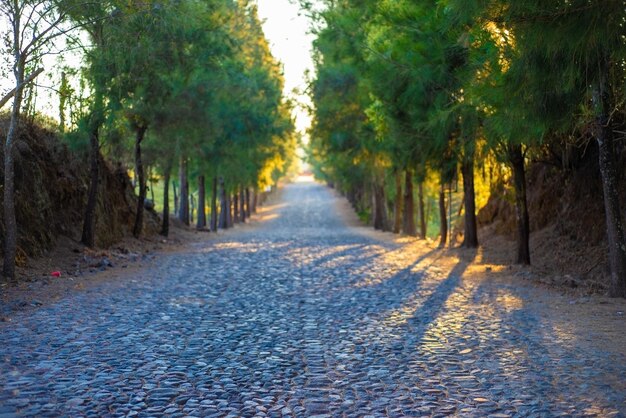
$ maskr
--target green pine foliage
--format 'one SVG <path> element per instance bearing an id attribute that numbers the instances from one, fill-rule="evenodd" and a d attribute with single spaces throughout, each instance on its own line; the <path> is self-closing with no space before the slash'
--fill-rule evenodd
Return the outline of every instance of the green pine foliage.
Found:
<path id="1" fill-rule="evenodd" d="M 298 141 L 291 115 L 292 106 L 283 96 L 283 81 L 280 64 L 271 54 L 253 2 L 224 0 L 172 2 L 152 1 L 133 2 L 109 0 L 78 9 L 76 0 L 58 2 L 90 37 L 90 45 L 84 48 L 83 76 L 88 86 L 79 123 L 66 135 L 75 142 L 82 136 L 87 143 L 91 132 L 97 132 L 104 156 L 134 169 L 135 140 L 138 129 L 145 129 L 145 138 L 141 142 L 142 161 L 157 182 L 168 171 L 174 180 L 181 157 L 188 162 L 191 190 L 196 187 L 195 178 L 204 174 L 209 185 L 213 178 L 223 177 L 229 193 L 242 188 L 261 189 L 274 183 L 295 164 Z"/>
<path id="2" fill-rule="evenodd" d="M 623 1 L 608 0 L 486 0 L 474 1 L 452 0 L 352 0 L 327 1 L 322 12 L 317 11 L 316 78 L 311 83 L 314 119 L 308 155 L 316 174 L 344 192 L 363 213 L 371 209 L 370 185 L 383 178 L 389 209 L 397 194 L 393 181 L 399 170 L 410 170 L 429 193 L 425 200 L 432 201 L 440 191 L 433 184 L 433 174 L 444 188 L 457 177 L 455 173 L 465 167 L 464 176 L 485 168 L 485 164 L 508 164 L 514 177 L 517 213 L 527 213 L 525 167 L 531 158 L 598 144 L 606 204 L 609 246 L 620 262 L 611 262 L 614 295 L 626 294 L 626 264 L 626 254 L 617 193 L 613 149 L 622 152 L 624 147 L 613 139 L 623 134 L 626 46 L 623 30 L 626 14 Z M 521 235 L 518 262 L 530 262 L 529 254 L 523 254 L 523 241 L 528 245 L 528 217 L 517 217 Z M 565 168 L 572 162 L 561 161 Z"/>

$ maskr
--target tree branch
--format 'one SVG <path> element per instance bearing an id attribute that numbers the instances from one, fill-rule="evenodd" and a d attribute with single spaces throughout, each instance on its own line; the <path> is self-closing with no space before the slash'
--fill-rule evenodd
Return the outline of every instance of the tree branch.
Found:
<path id="1" fill-rule="evenodd" d="M 33 81 L 37 76 L 41 74 L 44 70 L 43 68 L 39 68 L 32 73 L 27 77 L 25 79 L 23 83 L 19 86 L 13 89 L 4 96 L 0 101 L 0 108 L 2 108 L 15 94 L 16 90 Z"/>

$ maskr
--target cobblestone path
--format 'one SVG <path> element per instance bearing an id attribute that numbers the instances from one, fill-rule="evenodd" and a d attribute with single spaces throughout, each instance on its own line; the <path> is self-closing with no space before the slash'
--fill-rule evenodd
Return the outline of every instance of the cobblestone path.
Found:
<path id="1" fill-rule="evenodd" d="M 337 200 L 328 189 L 310 182 L 287 186 L 280 201 L 258 226 L 243 226 L 182 254 L 164 255 L 156 264 L 127 280 L 102 283 L 35 310 L 15 314 L 9 323 L 0 324 L 0 416 L 257 416 L 286 417 L 443 416 L 623 416 L 626 411 L 626 363 L 624 355 L 585 345 L 559 328 L 559 321 L 527 307 L 527 289 L 491 281 L 467 282 L 461 278 L 465 268 L 462 263 L 445 270 L 423 254 L 408 265 L 397 262 L 399 245 L 348 225 L 335 214 Z"/>

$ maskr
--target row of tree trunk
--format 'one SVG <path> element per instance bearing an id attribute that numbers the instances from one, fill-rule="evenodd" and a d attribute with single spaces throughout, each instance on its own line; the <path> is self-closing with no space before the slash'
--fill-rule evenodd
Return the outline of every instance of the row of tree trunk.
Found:
<path id="1" fill-rule="evenodd" d="M 427 234 L 427 216 L 425 210 L 423 182 L 417 182 L 417 217 L 418 225 L 416 225 L 415 209 L 414 176 L 412 170 L 397 170 L 395 174 L 395 198 L 393 204 L 393 223 L 389 225 L 387 210 L 387 201 L 380 175 L 371 181 L 371 197 L 372 223 L 375 229 L 384 230 L 425 239 Z M 511 145 L 507 150 L 507 156 L 512 169 L 515 194 L 515 202 L 517 229 L 517 251 L 516 262 L 520 264 L 530 264 L 530 252 L 529 248 L 530 228 L 526 193 L 525 158 L 521 145 Z M 460 169 L 463 181 L 463 201 L 461 205 L 464 210 L 464 230 L 462 247 L 475 248 L 479 246 L 477 227 L 474 175 L 474 154 L 467 151 L 461 160 Z M 452 188 L 452 179 L 446 179 L 450 174 L 443 173 L 439 194 L 440 239 L 439 246 L 444 248 L 447 244 L 451 225 L 448 224 L 450 199 L 446 199 L 446 192 Z M 347 193 L 347 198 L 357 210 L 363 207 L 364 194 L 362 190 L 352 187 Z"/>
<path id="2" fill-rule="evenodd" d="M 393 223 L 389 226 L 388 206 L 382 182 L 377 179 L 372 179 L 372 222 L 375 229 L 392 232 L 425 239 L 427 234 L 427 218 L 425 209 L 423 183 L 419 182 L 417 188 L 417 217 L 418 225 L 416 225 L 416 204 L 414 195 L 415 191 L 415 187 L 413 179 L 414 175 L 412 170 L 397 170 L 394 177 L 395 181 L 395 197 L 393 203 Z M 352 190 L 346 195 L 355 207 L 360 206 L 357 197 L 362 195 Z M 417 229 L 419 225 L 419 234 Z"/>
<path id="3" fill-rule="evenodd" d="M 395 174 L 395 198 L 393 204 L 393 224 L 389 226 L 387 211 L 387 201 L 380 175 L 372 179 L 371 195 L 372 223 L 375 229 L 392 231 L 410 236 L 419 236 L 415 222 L 414 176 L 411 169 L 397 170 Z M 512 170 L 515 195 L 515 208 L 517 228 L 517 246 L 516 263 L 530 265 L 530 226 L 528 210 L 524 151 L 521 145 L 509 145 L 506 151 L 506 155 Z M 460 169 L 463 182 L 464 234 L 461 246 L 467 248 L 475 248 L 479 246 L 477 227 L 474 175 L 474 154 L 468 146 L 461 160 Z M 439 195 L 440 239 L 439 247 L 447 246 L 450 226 L 448 223 L 450 199 L 446 199 L 446 192 L 451 190 L 453 181 L 450 174 L 442 171 Z M 420 238 L 425 239 L 427 234 L 427 218 L 425 211 L 423 183 L 418 181 L 417 192 L 417 208 Z M 363 191 L 352 187 L 346 195 L 357 210 L 363 205 L 358 202 L 363 199 Z"/>
<path id="4" fill-rule="evenodd" d="M 206 207 L 206 178 L 201 174 L 198 178 L 198 195 L 196 225 L 197 229 L 214 231 L 231 228 L 237 223 L 245 223 L 250 216 L 257 211 L 258 197 L 258 190 L 251 191 L 249 187 L 239 186 L 234 193 L 228 193 L 224 178 L 216 176 L 212 178 L 210 209 L 210 218 L 207 218 Z M 189 202 L 193 200 L 190 195 L 186 161 L 182 158 L 180 162 L 179 178 L 180 190 L 174 201 L 177 206 L 176 214 L 179 220 L 186 225 L 190 225 L 193 221 L 192 216 L 192 210 L 195 205 L 190 206 Z M 165 184 L 163 198 L 163 216 L 161 234 L 166 237 L 169 232 L 169 219 L 170 215 L 169 202 L 169 184 L 171 180 L 171 166 L 166 168 L 164 179 Z M 173 183 L 175 192 L 175 184 Z"/>

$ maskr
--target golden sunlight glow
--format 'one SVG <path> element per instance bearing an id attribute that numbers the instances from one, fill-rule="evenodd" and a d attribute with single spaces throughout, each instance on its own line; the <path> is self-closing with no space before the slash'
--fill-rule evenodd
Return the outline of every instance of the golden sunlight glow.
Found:
<path id="1" fill-rule="evenodd" d="M 523 308 L 523 303 L 522 299 L 518 297 L 507 291 L 501 289 L 498 293 L 496 300 L 497 304 L 503 307 L 506 311 L 518 310 Z"/>
<path id="2" fill-rule="evenodd" d="M 400 306 L 368 319 L 358 333 L 362 338 L 376 338 L 391 341 L 401 339 L 404 331 L 410 322 L 428 321 L 429 304 L 443 295 L 444 299 L 436 317 L 429 323 L 423 324 L 426 328 L 416 348 L 428 352 L 437 352 L 450 349 L 449 341 L 462 339 L 469 341 L 476 338 L 476 330 L 472 333 L 475 321 L 459 308 L 468 304 L 478 303 L 481 308 L 481 317 L 489 318 L 488 325 L 481 328 L 477 334 L 481 345 L 510 332 L 503 315 L 524 308 L 524 301 L 512 291 L 505 288 L 498 289 L 496 293 L 482 293 L 481 288 L 482 283 L 489 279 L 485 277 L 485 264 L 467 262 L 453 256 L 447 256 L 436 250 L 428 251 L 423 242 L 403 238 L 393 240 L 399 247 L 377 253 L 384 248 L 372 246 L 360 250 L 365 254 L 374 255 L 374 264 L 388 266 L 389 274 L 382 275 L 365 274 L 363 279 L 352 285 L 356 288 L 364 288 L 379 285 L 403 270 L 407 275 L 407 280 L 415 280 L 415 289 L 403 302 Z M 459 346 L 458 350 L 461 355 L 470 354 L 473 350 L 465 346 Z M 501 270 L 503 266 L 490 266 L 490 271 Z"/>
<path id="3" fill-rule="evenodd" d="M 494 22 L 487 22 L 484 27 L 491 35 L 500 52 L 499 57 L 499 63 L 503 73 L 509 70 L 511 61 L 506 55 L 506 50 L 515 46 L 515 40 L 512 32 L 505 28 L 499 26 Z"/>
<path id="4" fill-rule="evenodd" d="M 277 219 L 279 216 L 278 214 L 274 213 L 273 214 L 263 215 L 261 219 L 263 221 L 269 221 Z"/>

